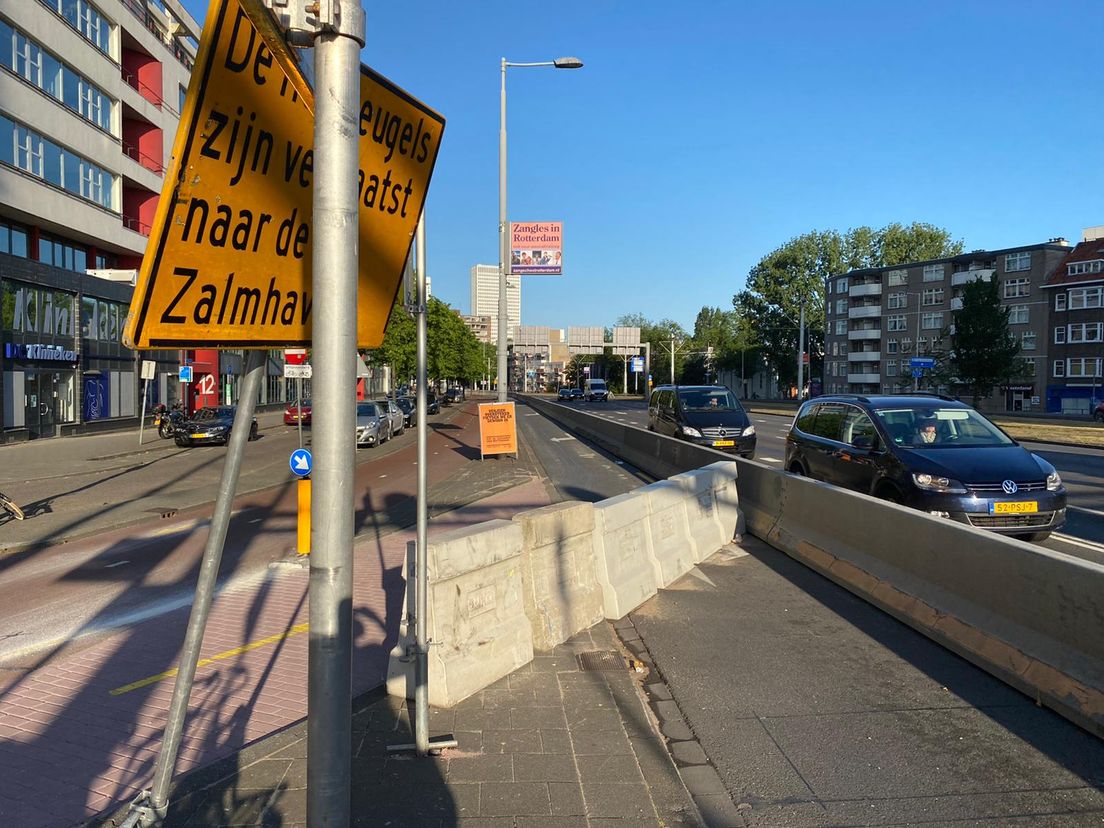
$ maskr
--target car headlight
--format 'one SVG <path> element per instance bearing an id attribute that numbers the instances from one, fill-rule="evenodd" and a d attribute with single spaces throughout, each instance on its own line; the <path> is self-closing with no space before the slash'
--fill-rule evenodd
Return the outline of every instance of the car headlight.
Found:
<path id="1" fill-rule="evenodd" d="M 681 432 L 685 435 L 690 437 L 701 438 L 702 436 L 701 432 L 697 429 L 689 426 L 681 426 Z"/>
<path id="2" fill-rule="evenodd" d="M 742 436 L 747 437 L 756 435 L 756 429 L 752 424 L 742 430 Z"/>
<path id="3" fill-rule="evenodd" d="M 1053 470 L 1047 477 L 1047 491 L 1055 491 L 1062 487 L 1062 481 L 1058 472 Z"/>
<path id="4" fill-rule="evenodd" d="M 925 473 L 913 473 L 912 478 L 915 485 L 922 490 L 931 492 L 963 494 L 967 491 L 964 485 L 958 481 L 949 478 L 937 476 Z"/>

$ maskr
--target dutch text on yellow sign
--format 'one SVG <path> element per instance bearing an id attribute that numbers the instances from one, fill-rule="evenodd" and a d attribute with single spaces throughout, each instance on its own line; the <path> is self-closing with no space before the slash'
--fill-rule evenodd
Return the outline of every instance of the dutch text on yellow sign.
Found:
<path id="1" fill-rule="evenodd" d="M 314 98 L 292 51 L 286 46 L 262 0 L 211 0 L 170 164 L 124 334 L 124 342 L 134 348 L 224 347 L 243 348 L 310 344 L 315 317 L 311 274 Z M 440 145 L 445 119 L 373 71 L 362 65 L 359 114 L 359 225 L 358 346 L 371 347 L 380 344 L 399 285 Z"/>
<path id="2" fill-rule="evenodd" d="M 505 403 L 486 403 L 478 405 L 479 415 L 481 450 L 482 455 L 506 453 L 517 453 L 517 440 L 515 404 L 511 402 Z"/>

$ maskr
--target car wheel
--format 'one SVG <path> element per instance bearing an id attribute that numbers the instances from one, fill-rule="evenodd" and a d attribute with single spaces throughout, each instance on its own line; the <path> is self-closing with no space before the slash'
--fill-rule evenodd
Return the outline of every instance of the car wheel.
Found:
<path id="1" fill-rule="evenodd" d="M 790 468 L 786 471 L 796 476 L 807 477 L 804 467 L 799 463 L 796 462 L 791 464 Z"/>
<path id="2" fill-rule="evenodd" d="M 877 491 L 876 497 L 885 501 L 899 505 L 903 505 L 903 499 L 897 490 L 889 486 L 884 486 Z"/>
<path id="3" fill-rule="evenodd" d="M 1018 539 L 1034 543 L 1038 543 L 1046 540 L 1050 537 L 1051 533 L 1050 531 L 1043 531 L 1041 532 L 1020 534 L 1013 536 Z"/>
<path id="4" fill-rule="evenodd" d="M 185 448 L 191 446 L 191 441 L 186 437 L 177 435 L 175 438 L 175 442 L 178 447 Z"/>

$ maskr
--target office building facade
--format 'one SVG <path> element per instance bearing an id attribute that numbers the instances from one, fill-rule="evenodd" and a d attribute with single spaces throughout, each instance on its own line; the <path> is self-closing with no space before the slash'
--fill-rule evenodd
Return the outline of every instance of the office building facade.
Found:
<path id="1" fill-rule="evenodd" d="M 499 289 L 499 273 L 497 265 L 477 264 L 470 269 L 470 315 L 474 317 L 489 316 L 491 320 L 491 342 L 498 342 Z M 508 279 L 507 294 L 507 339 L 513 339 L 515 330 L 520 323 L 521 309 L 521 277 L 511 275 Z"/>

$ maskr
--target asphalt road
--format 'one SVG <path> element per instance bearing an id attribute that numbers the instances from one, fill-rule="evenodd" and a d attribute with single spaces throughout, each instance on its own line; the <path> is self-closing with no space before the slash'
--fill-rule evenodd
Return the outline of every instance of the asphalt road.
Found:
<path id="1" fill-rule="evenodd" d="M 1047 460 L 1060 472 L 1069 493 L 1067 522 L 1061 530 L 1039 545 L 1082 559 L 1104 564 L 1104 450 L 1089 448 L 1025 442 L 1024 446 Z M 782 467 L 786 437 L 792 418 L 792 414 L 780 415 L 752 413 L 751 418 L 757 430 L 756 461 L 778 468 Z M 569 406 L 618 422 L 642 428 L 647 428 L 647 406 L 642 400 L 615 400 L 607 402 L 573 402 Z"/>

